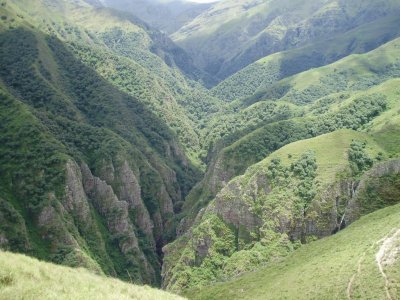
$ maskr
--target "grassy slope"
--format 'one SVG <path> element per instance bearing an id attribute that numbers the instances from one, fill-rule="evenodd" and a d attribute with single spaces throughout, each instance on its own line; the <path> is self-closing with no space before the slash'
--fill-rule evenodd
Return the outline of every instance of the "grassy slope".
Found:
<path id="1" fill-rule="evenodd" d="M 228 244 L 221 246 L 224 239 L 218 231 L 213 233 L 214 228 L 205 231 L 199 236 L 194 234 L 210 223 L 211 215 L 218 219 L 219 213 L 213 210 L 216 201 L 224 203 L 223 205 L 229 207 L 230 203 L 246 202 L 247 197 L 252 196 L 249 207 L 241 208 L 254 213 L 260 204 L 267 215 L 260 215 L 263 225 L 258 225 L 258 229 L 250 234 L 257 236 L 259 230 L 264 230 L 269 227 L 268 222 L 278 222 L 278 218 L 293 218 L 293 223 L 297 213 L 293 206 L 297 199 L 296 190 L 298 183 L 294 177 L 286 177 L 288 182 L 283 185 L 272 186 L 272 190 L 267 194 L 263 194 L 263 182 L 271 180 L 265 178 L 274 159 L 278 159 L 282 162 L 281 166 L 289 168 L 294 164 L 306 153 L 311 150 L 315 153 L 317 167 L 315 180 L 317 184 L 315 187 L 317 194 L 307 214 L 323 214 L 315 223 L 320 223 L 319 228 L 320 232 L 330 232 L 332 224 L 329 223 L 328 217 L 333 211 L 325 197 L 325 192 L 342 177 L 351 180 L 349 172 L 350 166 L 347 153 L 353 140 L 367 142 L 366 153 L 374 159 L 380 152 L 384 157 L 388 157 L 385 148 L 378 144 L 374 137 L 366 133 L 343 129 L 331 133 L 289 144 L 274 152 L 262 161 L 250 167 L 244 175 L 236 177 L 224 188 L 218 194 L 215 201 L 211 202 L 204 216 L 200 216 L 188 235 L 176 240 L 167 251 L 168 255 L 165 260 L 170 266 L 174 266 L 172 279 L 167 288 L 175 291 L 181 288 L 197 286 L 207 286 L 207 282 L 224 280 L 232 277 L 231 269 L 239 273 L 257 269 L 262 264 L 269 263 L 271 258 L 269 252 L 273 248 L 272 257 L 285 256 L 287 249 L 273 249 L 274 241 L 263 242 L 263 238 L 256 238 L 261 240 L 262 247 L 244 238 L 245 246 L 240 249 L 232 248 Z M 207 241 L 212 235 L 212 241 L 209 253 L 217 251 L 218 255 L 210 254 L 201 264 L 191 258 L 199 256 L 197 246 L 203 240 Z M 238 233 L 232 229 L 225 229 L 233 236 Z M 223 247 L 218 250 L 214 250 L 214 247 Z M 226 239 L 230 235 L 224 234 Z M 176 256 L 171 256 L 174 251 Z M 214 274 L 207 277 L 210 273 Z"/>
<path id="2" fill-rule="evenodd" d="M 347 155 L 352 140 L 367 141 L 367 151 L 371 157 L 375 157 L 380 152 L 384 151 L 371 136 L 365 133 L 355 131 L 347 129 L 343 129 L 327 134 L 321 135 L 315 138 L 300 141 L 292 143 L 280 149 L 273 153 L 264 161 L 260 163 L 264 165 L 270 163 L 272 159 L 279 158 L 284 165 L 289 165 L 300 158 L 302 154 L 310 150 L 315 152 L 318 167 L 317 172 L 317 179 L 323 184 L 334 182 L 340 172 L 345 168 L 349 166 Z"/>
<path id="3" fill-rule="evenodd" d="M 179 188 L 190 169 L 177 136 L 155 114 L 152 104 L 157 103 L 158 115 L 168 110 L 186 115 L 173 97 L 178 94 L 169 80 L 179 81 L 184 76 L 176 69 L 170 68 L 157 56 L 150 52 L 148 43 L 152 42 L 144 29 L 126 19 L 113 15 L 108 11 L 97 11 L 80 1 L 54 1 L 50 4 L 44 1 L 27 1 L 21 0 L 0 5 L 0 25 L 0 70 L 0 96 L 1 100 L 0 137 L 0 191 L 0 247 L 13 251 L 27 253 L 56 263 L 84 266 L 77 257 L 86 256 L 90 262 L 97 261 L 104 273 L 128 280 L 128 274 L 135 282 L 158 283 L 159 263 L 154 239 L 163 240 L 174 234 L 173 206 L 163 205 L 164 200 L 181 201 L 180 191 L 188 190 L 190 186 Z M 111 227 L 114 223 L 105 219 L 127 212 L 117 208 L 109 214 L 100 212 L 95 198 L 88 218 L 82 221 L 61 209 L 65 194 L 65 164 L 68 159 L 85 162 L 96 176 L 115 171 L 103 170 L 106 164 L 113 164 L 116 170 L 126 159 L 140 184 L 139 192 L 145 206 L 142 211 L 145 219 L 148 210 L 157 222 L 153 232 L 141 233 L 136 209 L 131 208 L 125 234 L 116 234 Z M 133 37 L 138 31 L 143 37 L 130 50 L 136 54 L 148 53 L 139 63 L 133 57 L 125 57 L 106 45 L 101 34 L 115 26 Z M 38 219 L 45 207 L 50 205 L 60 208 L 53 222 L 38 223 Z M 118 79 L 106 78 L 88 62 L 97 63 L 105 74 L 109 65 L 120 70 Z M 140 249 L 136 252 L 120 245 L 133 236 L 138 239 Z M 148 257 L 151 267 L 142 266 L 129 258 L 142 257 L 144 252 Z M 150 64 L 161 65 L 159 74 L 153 73 Z M 112 184 L 116 195 L 121 183 L 117 178 Z M 156 276 L 140 276 L 151 269 L 156 269 Z M 177 164 L 185 164 L 185 170 L 173 170 Z M 133 78 L 140 78 L 148 83 L 136 82 Z M 75 43 L 84 44 L 84 49 L 77 47 Z M 132 85 L 140 91 L 129 91 Z M 73 246 L 67 243 L 77 240 Z"/>
<path id="4" fill-rule="evenodd" d="M 323 239 L 304 246 L 285 260 L 273 264 L 269 267 L 245 275 L 228 282 L 201 289 L 188 291 L 185 295 L 192 299 L 219 299 L 223 298 L 236 299 L 345 299 L 350 294 L 350 298 L 363 299 L 385 299 L 385 281 L 379 271 L 375 257 L 382 243 L 382 239 L 392 235 L 394 230 L 398 230 L 399 226 L 398 221 L 400 217 L 400 205 L 396 205 L 381 210 L 366 216 L 351 225 L 345 230 L 334 236 Z M 396 269 L 399 265 L 398 259 L 395 264 L 384 268 L 389 281 L 388 287 L 393 299 L 399 297 L 400 281 L 400 275 Z"/>
<path id="5" fill-rule="evenodd" d="M 109 299 L 135 299 L 139 300 L 162 299 L 183 299 L 183 298 L 145 286 L 132 285 L 118 280 L 95 275 L 84 269 L 73 269 L 39 261 L 35 259 L 22 255 L 8 253 L 0 251 L 0 299 Z"/>
<path id="6" fill-rule="evenodd" d="M 400 33 L 397 29 L 397 25 L 399 21 L 399 16 L 389 16 L 370 23 L 365 24 L 343 34 L 322 42 L 318 41 L 307 46 L 296 49 L 276 53 L 263 58 L 246 67 L 223 81 L 211 90 L 214 95 L 226 101 L 231 101 L 252 96 L 257 91 L 267 87 L 281 79 L 310 69 L 331 63 L 352 53 L 363 53 L 369 51 L 399 35 Z"/>
<path id="7" fill-rule="evenodd" d="M 251 98 L 244 100 L 242 105 L 248 105 L 261 100 L 266 102 L 273 98 L 279 102 L 290 102 L 302 106 L 305 110 L 305 117 L 320 114 L 315 111 L 315 106 L 323 106 L 326 111 L 334 112 L 357 99 L 365 98 L 366 95 L 381 94 L 386 96 L 393 115 L 397 112 L 398 101 L 396 79 L 391 82 L 390 78 L 395 78 L 399 72 L 399 63 L 398 50 L 400 40 L 396 39 L 369 53 L 349 56 L 333 64 L 319 68 L 310 70 L 282 80 L 272 87 Z M 269 131 L 269 124 L 266 124 L 239 139 L 223 150 L 230 153 L 229 164 L 249 166 L 248 161 L 254 163 L 254 155 L 243 155 L 241 148 L 256 147 L 260 146 L 247 146 L 261 141 L 266 131 Z M 330 97 L 335 100 L 326 104 L 322 101 Z M 241 160 L 234 161 L 236 156 L 241 156 Z M 340 96 L 340 92 L 345 95 L 343 100 Z M 280 94 L 279 88 L 283 88 L 284 92 Z M 389 80 L 386 84 L 380 83 Z"/>
<path id="8" fill-rule="evenodd" d="M 304 1 L 300 0 L 292 1 L 246 1 L 221 1 L 185 26 L 172 36 L 175 41 L 194 55 L 198 64 L 221 78 L 225 78 L 262 57 L 280 51 L 296 48 L 321 39 L 325 40 L 383 16 L 399 8 L 397 1 L 355 1 L 351 3 L 332 1 Z"/>
<path id="9" fill-rule="evenodd" d="M 329 114 L 336 114 L 338 110 L 343 109 L 358 99 L 363 99 L 376 95 L 384 95 L 388 102 L 387 112 L 377 119 L 381 124 L 398 115 L 399 106 L 398 101 L 398 77 L 400 64 L 398 54 L 400 40 L 396 39 L 368 53 L 356 55 L 352 55 L 330 65 L 314 69 L 283 79 L 271 87 L 250 98 L 235 101 L 227 105 L 223 111 L 213 115 L 209 128 L 205 128 L 203 132 L 203 142 L 217 141 L 219 136 L 223 136 L 222 143 L 222 149 L 215 155 L 218 166 L 211 165 L 202 182 L 191 192 L 185 205 L 187 211 L 196 211 L 210 201 L 219 189 L 221 178 L 226 181 L 235 176 L 243 173 L 251 165 L 261 160 L 274 151 L 288 143 L 301 139 L 316 136 L 307 132 L 317 120 L 322 122 Z M 391 152 L 394 156 L 398 151 L 395 146 L 398 140 L 397 125 L 393 125 L 390 129 L 379 130 L 378 138 L 383 139 L 387 142 L 394 141 Z M 253 119 L 254 114 L 271 105 L 287 105 L 286 114 L 272 113 L 271 118 L 264 112 L 258 119 Z M 286 141 L 279 140 L 280 129 L 275 134 L 271 133 L 278 128 L 287 127 L 276 121 L 290 119 L 283 124 L 293 124 L 287 135 Z M 318 134 L 330 132 L 334 126 Z M 306 128 L 300 128 L 307 123 Z M 277 145 L 273 146 L 272 140 Z"/>

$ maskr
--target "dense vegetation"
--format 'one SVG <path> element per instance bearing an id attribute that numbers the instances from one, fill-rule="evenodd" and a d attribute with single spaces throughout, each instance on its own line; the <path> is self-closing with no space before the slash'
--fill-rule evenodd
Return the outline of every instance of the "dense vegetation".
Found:
<path id="1" fill-rule="evenodd" d="M 388 26 L 384 25 L 386 17 L 398 15 L 400 7 L 397 0 L 386 1 L 382 0 L 366 1 L 358 0 L 350 2 L 344 1 L 299 0 L 294 2 L 289 0 L 263 1 L 228 0 L 221 1 L 198 16 L 172 35 L 173 39 L 193 56 L 196 64 L 205 70 L 222 80 L 261 58 L 274 53 L 298 48 L 313 43 L 324 41 L 323 43 L 288 55 L 284 53 L 280 56 L 284 59 L 273 59 L 268 67 L 272 71 L 256 72 L 248 72 L 251 82 L 238 81 L 245 91 L 255 83 L 262 81 L 270 81 L 270 77 L 286 76 L 329 63 L 352 53 L 358 53 L 368 51 L 386 41 L 398 35 L 395 23 Z M 363 27 L 372 21 L 378 21 L 381 25 L 371 26 L 370 30 L 363 31 Z M 376 44 L 373 36 L 379 37 Z M 237 97 L 234 93 L 228 97 Z M 236 90 L 242 89 L 237 86 Z M 261 74 L 268 75 L 260 77 Z"/>
<path id="2" fill-rule="evenodd" d="M 291 276 L 296 257 L 303 259 L 304 274 L 318 274 L 312 266 L 319 258 L 311 258 L 301 249 L 331 254 L 323 244 L 314 241 L 344 230 L 361 217 L 399 202 L 400 109 L 399 4 L 397 0 L 343 1 L 237 1 L 225 0 L 214 4 L 200 5 L 152 1 L 115 2 L 116 7 L 124 6 L 124 12 L 106 8 L 108 1 L 88 0 L 20 0 L 16 1 L 2 0 L 0 6 L 0 249 L 23 253 L 58 264 L 85 268 L 96 274 L 116 277 L 129 282 L 160 286 L 193 297 L 220 297 L 232 284 L 227 283 L 210 288 L 210 294 L 198 289 L 219 281 L 229 281 L 245 273 L 266 267 L 259 276 L 269 280 L 265 288 L 270 291 L 277 282 L 268 277 L 269 270 L 279 278 Z M 43 285 L 36 286 L 35 275 L 18 273 L 29 262 L 41 268 L 40 281 L 56 289 L 44 274 L 64 272 L 82 277 L 83 286 L 90 280 L 103 283 L 104 298 L 112 292 L 149 297 L 148 290 L 108 281 L 83 272 L 51 267 L 20 256 L 21 263 L 14 272 L 6 259 L 17 259 L 2 252 L 4 272 L 0 271 L 0 296 L 17 298 L 28 293 L 43 294 Z M 340 262 L 327 261 L 331 269 L 341 268 L 341 285 L 352 274 L 346 293 L 348 297 L 375 297 L 384 286 L 387 294 L 396 297 L 397 286 L 377 280 L 370 263 L 364 277 L 372 282 L 371 293 L 359 284 L 364 274 L 354 274 Z M 303 284 L 304 295 L 325 297 L 334 288 L 327 284 L 325 270 L 320 271 L 323 287 L 320 294 Z M 238 281 L 249 298 L 257 298 L 264 290 L 246 293 L 253 275 L 246 275 Z M 394 215 L 387 214 L 387 227 L 370 219 L 378 227 L 374 239 L 393 228 Z M 148 7 L 170 8 L 174 11 L 158 11 L 165 19 L 146 14 Z M 127 11 L 138 5 L 150 26 Z M 391 266 L 381 268 L 396 284 L 398 280 Z M 180 27 L 171 37 L 189 53 L 179 47 L 164 33 L 151 25 L 172 32 Z M 292 297 L 292 288 L 282 285 L 281 295 Z M 54 292 L 64 296 L 76 292 L 64 287 Z M 92 297 L 93 290 L 85 290 L 76 297 Z M 175 24 L 169 21 L 171 14 L 182 17 Z M 215 86 L 214 75 L 224 80 Z M 62 283 L 73 285 L 69 277 Z M 242 297 L 237 288 L 234 296 Z"/>
<path id="3" fill-rule="evenodd" d="M 167 246 L 163 274 L 165 287 L 178 291 L 205 285 L 215 281 L 225 280 L 286 255 L 298 246 L 297 242 L 305 243 L 338 231 L 362 215 L 395 203 L 389 194 L 397 194 L 398 168 L 380 165 L 389 158 L 398 157 L 398 151 L 389 151 L 399 140 L 382 139 L 376 131 L 382 133 L 398 123 L 398 80 L 390 80 L 398 76 L 398 58 L 395 51 L 398 39 L 368 54 L 347 58 L 332 65 L 303 73 L 276 83 L 262 94 L 226 105 L 227 109 L 238 114 L 265 107 L 289 107 L 281 120 L 268 119 L 268 115 L 255 126 L 247 126 L 245 118 L 241 119 L 243 131 L 232 129 L 233 134 L 220 139 L 216 147 L 222 148 L 214 158 L 203 181 L 192 190 L 188 197 L 186 222 L 190 223 L 184 236 Z M 379 198 L 375 182 L 383 183 L 384 178 L 392 178 L 379 190 L 389 190 Z M 372 133 L 370 135 L 343 134 L 342 128 Z M 336 199 L 330 194 L 335 190 L 341 196 Z M 316 162 L 310 149 L 318 153 Z M 396 135 L 394 127 L 390 132 L 393 139 Z M 353 199 L 359 184 L 362 188 Z M 270 157 L 257 165 L 253 165 L 266 157 Z M 313 137 L 321 137 L 314 140 L 306 140 Z M 349 190 L 344 189 L 345 184 L 350 186 Z M 335 67 L 342 67 L 338 73 Z M 389 118 L 392 124 L 385 122 Z"/>
<path id="4" fill-rule="evenodd" d="M 39 1 L 35 4 L 22 2 L 2 4 L 2 12 L 15 17 L 11 20 L 7 18 L 1 23 L 0 43 L 1 113 L 1 213 L 0 243 L 2 248 L 31 254 L 42 259 L 72 266 L 84 266 L 97 272 L 139 282 L 160 284 L 160 252 L 163 245 L 174 238 L 175 214 L 179 213 L 185 196 L 198 179 L 201 173 L 191 162 L 196 160 L 193 154 L 198 149 L 194 125 L 177 103 L 191 94 L 192 87 L 177 67 L 171 68 L 158 56 L 147 49 L 158 45 L 145 28 L 108 11 L 103 11 L 114 21 L 113 26 L 125 24 L 124 31 L 116 33 L 112 30 L 99 33 L 90 31 L 91 24 L 69 24 L 72 15 L 63 16 L 63 0 L 50 7 Z M 124 47 L 140 42 L 144 47 L 135 47 L 130 54 L 108 46 L 116 34 L 134 36 L 138 37 L 124 42 Z M 86 4 L 65 2 L 70 8 L 75 6 L 100 19 L 102 15 Z M 54 14 L 46 20 L 37 19 L 41 14 L 31 16 L 24 11 L 30 8 L 45 14 L 50 11 Z M 114 76 L 110 71 L 103 78 L 105 68 L 127 71 Z M 94 192 L 86 183 L 92 176 L 97 183 Z M 78 205 L 81 212 L 77 213 L 72 205 Z M 155 74 L 154 65 L 162 66 Z M 168 58 L 173 61 L 173 54 Z"/>
<path id="5" fill-rule="evenodd" d="M 397 270 L 399 266 L 398 260 L 389 262 L 388 257 L 399 243 L 398 229 L 398 222 L 400 207 L 396 205 L 376 212 L 363 218 L 351 225 L 348 229 L 333 236 L 304 246 L 282 261 L 274 262 L 270 265 L 259 270 L 239 277 L 229 282 L 217 284 L 207 288 L 199 288 L 188 291 L 185 295 L 193 299 L 219 299 L 228 297 L 232 299 L 294 299 L 379 298 L 386 298 L 389 294 L 394 300 L 399 294 L 399 275 Z M 388 279 L 386 281 L 379 269 L 379 264 L 383 264 L 383 273 Z M 393 243 L 382 246 L 389 238 L 394 238 Z M 381 249 L 385 249 L 384 255 L 376 258 L 377 254 Z"/>

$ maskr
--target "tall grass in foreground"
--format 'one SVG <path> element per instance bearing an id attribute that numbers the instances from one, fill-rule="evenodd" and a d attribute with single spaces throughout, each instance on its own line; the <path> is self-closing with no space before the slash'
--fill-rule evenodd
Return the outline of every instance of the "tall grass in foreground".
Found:
<path id="1" fill-rule="evenodd" d="M 75 269 L 38 261 L 38 260 L 22 255 L 5 252 L 0 251 L 0 300 L 25 299 L 39 299 L 43 300 L 48 299 L 72 299 L 76 300 L 81 299 L 94 299 L 98 300 L 103 299 L 116 299 L 120 300 L 125 299 L 150 300 L 160 299 L 167 300 L 184 299 L 180 297 L 146 286 L 139 286 L 126 283 L 116 279 L 98 276 L 84 269 Z"/>

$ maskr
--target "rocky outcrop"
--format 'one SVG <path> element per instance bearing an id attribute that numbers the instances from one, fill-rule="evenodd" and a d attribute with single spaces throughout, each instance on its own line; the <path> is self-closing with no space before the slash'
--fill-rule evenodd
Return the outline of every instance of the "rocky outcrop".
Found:
<path id="1" fill-rule="evenodd" d="M 132 264 L 139 264 L 141 271 L 140 275 L 146 282 L 151 281 L 155 281 L 155 270 L 151 267 L 139 246 L 138 238 L 135 233 L 134 227 L 129 217 L 129 202 L 119 200 L 111 186 L 107 184 L 107 182 L 97 177 L 93 176 L 89 168 L 86 164 L 82 164 L 83 184 L 86 193 L 99 213 L 104 219 L 110 233 L 118 242 L 119 248 L 127 260 L 131 261 Z"/>
<path id="2" fill-rule="evenodd" d="M 136 220 L 137 227 L 141 229 L 147 236 L 152 236 L 153 230 L 154 225 L 151 219 L 148 211 L 142 199 L 141 194 L 141 188 L 137 178 L 129 166 L 128 162 L 124 161 L 118 173 L 118 181 L 121 183 L 118 190 L 119 199 L 128 203 L 130 208 L 135 212 Z"/>
<path id="3" fill-rule="evenodd" d="M 80 221 L 85 222 L 89 221 L 91 219 L 90 212 L 90 208 L 86 194 L 83 187 L 82 180 L 82 175 L 79 167 L 73 160 L 68 160 L 66 166 L 66 175 L 65 196 L 63 204 L 65 209 L 70 213 L 74 214 Z"/>
<path id="4" fill-rule="evenodd" d="M 64 196 L 59 201 L 54 193 L 49 194 L 49 204 L 42 208 L 37 219 L 37 225 L 42 239 L 50 243 L 51 251 L 54 255 L 55 262 L 78 267 L 85 267 L 96 272 L 129 279 L 138 282 L 155 283 L 159 282 L 160 263 L 157 257 L 157 248 L 163 245 L 162 238 L 165 230 L 174 214 L 174 207 L 172 198 L 163 180 L 157 180 L 151 188 L 155 190 L 156 201 L 157 205 L 153 214 L 150 214 L 145 202 L 137 168 L 132 168 L 130 163 L 124 159 L 114 162 L 103 160 L 98 164 L 96 169 L 100 176 L 96 176 L 86 163 L 82 162 L 80 166 L 70 158 L 65 164 L 65 185 Z M 177 180 L 174 172 L 166 169 L 162 172 L 166 177 L 165 181 L 173 183 Z M 7 248 L 9 243 L 8 235 L 3 235 L 0 229 L 2 248 Z M 175 197 L 179 193 L 175 190 Z"/>
<path id="5" fill-rule="evenodd" d="M 347 211 L 345 218 L 347 224 L 351 223 L 358 219 L 363 214 L 371 212 L 371 207 L 365 207 L 364 198 L 369 197 L 368 190 L 376 190 L 388 188 L 397 188 L 391 185 L 391 183 L 384 180 L 383 182 L 379 182 L 378 178 L 384 178 L 387 176 L 396 175 L 400 175 L 400 160 L 396 159 L 376 164 L 359 179 L 354 190 L 351 198 L 348 204 Z M 389 205 L 395 203 L 387 203 Z"/>
<path id="6" fill-rule="evenodd" d="M 228 224 L 233 224 L 239 231 L 239 228 L 243 228 L 250 232 L 255 232 L 262 224 L 262 219 L 251 211 L 251 205 L 252 197 L 248 194 L 243 194 L 243 187 L 237 179 L 236 181 L 231 182 L 224 188 L 224 192 L 217 195 L 215 199 L 214 211 L 219 216 Z M 268 193 L 270 190 L 266 183 L 261 187 L 255 181 L 253 187 L 258 191 L 258 187 L 262 188 Z"/>
<path id="7" fill-rule="evenodd" d="M 283 177 L 291 176 L 290 181 L 277 182 L 269 177 L 270 165 L 266 162 L 262 162 L 248 169 L 244 175 L 234 178 L 221 190 L 205 209 L 201 210 L 190 229 L 172 244 L 164 247 L 165 261 L 162 272 L 164 288 L 176 291 L 188 288 L 193 284 L 199 285 L 206 284 L 203 276 L 209 276 L 210 281 L 223 279 L 224 277 L 257 267 L 259 263 L 266 263 L 275 256 L 284 255 L 297 243 L 302 243 L 334 234 L 359 218 L 362 214 L 367 213 L 363 198 L 366 190 L 374 189 L 377 182 L 386 176 L 397 176 L 400 172 L 400 160 L 392 160 L 376 164 L 359 178 L 351 175 L 343 170 L 337 171 L 347 173 L 346 177 L 342 176 L 333 182 L 315 185 L 316 194 L 306 208 L 298 205 L 298 188 L 302 183 L 288 169 Z M 233 249 L 228 236 L 235 236 Z M 207 269 L 208 265 L 214 265 L 213 271 Z M 205 268 L 204 274 L 197 270 Z M 400 193 L 400 185 L 396 191 Z"/>

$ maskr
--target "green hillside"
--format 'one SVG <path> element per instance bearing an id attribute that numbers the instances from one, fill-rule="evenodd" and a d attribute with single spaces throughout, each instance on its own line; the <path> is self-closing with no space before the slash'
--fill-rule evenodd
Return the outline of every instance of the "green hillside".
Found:
<path id="1" fill-rule="evenodd" d="M 224 79 L 261 58 L 277 52 L 298 48 L 322 40 L 330 40 L 356 28 L 363 25 L 387 16 L 391 14 L 398 16 L 399 4 L 398 0 L 388 1 L 322 1 L 318 0 L 308 1 L 301 0 L 291 1 L 250 1 L 246 0 L 236 1 L 220 1 L 172 35 L 173 39 L 194 57 L 196 65 L 219 78 Z M 331 46 L 344 47 L 328 54 L 330 49 L 324 49 L 321 54 L 318 48 L 309 49 L 317 55 L 304 52 L 302 59 L 296 61 L 297 68 L 303 69 L 318 66 L 322 64 L 355 52 L 374 46 L 373 37 L 377 32 L 373 30 L 365 32 L 365 40 L 369 39 L 371 34 L 371 43 L 362 45 L 364 37 L 359 36 L 346 47 L 340 43 Z M 386 28 L 386 34 L 383 26 L 379 38 L 389 38 L 393 33 L 398 32 L 397 27 Z M 281 64 L 284 68 L 283 73 L 292 72 L 293 64 Z"/>
<path id="2" fill-rule="evenodd" d="M 391 120 L 397 114 L 399 65 L 398 48 L 399 39 L 396 39 L 368 53 L 357 55 L 352 55 L 330 65 L 310 70 L 281 80 L 250 97 L 228 103 L 218 112 L 212 115 L 209 124 L 202 132 L 203 147 L 214 147 L 208 162 L 208 169 L 203 179 L 188 195 L 184 208 L 189 216 L 187 220 L 193 221 L 198 211 L 207 204 L 230 179 L 245 172 L 248 167 L 260 161 L 274 151 L 292 142 L 313 137 L 342 128 L 357 130 L 367 130 L 369 122 L 386 111 L 392 111 L 389 115 Z M 396 126 L 390 131 L 395 132 Z M 381 130 L 381 135 L 386 130 Z"/>
<path id="3" fill-rule="evenodd" d="M 398 202 L 398 175 L 399 137 L 398 133 L 399 93 L 397 39 L 367 54 L 350 56 L 331 65 L 308 71 L 282 80 L 256 97 L 234 102 L 227 106 L 239 108 L 232 117 L 236 117 L 254 107 L 259 113 L 263 107 L 271 109 L 264 111 L 265 123 L 259 118 L 260 125 L 252 124 L 247 132 L 239 130 L 221 141 L 229 145 L 216 153 L 202 182 L 195 187 L 188 196 L 184 208 L 186 214 L 185 234 L 164 248 L 163 283 L 165 287 L 174 291 L 180 291 L 198 286 L 205 286 L 211 282 L 225 280 L 286 255 L 298 247 L 300 242 L 306 243 L 314 239 L 330 235 L 365 214 Z M 281 103 L 287 114 L 280 114 L 274 103 Z M 229 114 L 220 115 L 226 120 Z"/>
<path id="4" fill-rule="evenodd" d="M 22 299 L 116 299 L 135 299 L 139 300 L 170 299 L 184 299 L 181 297 L 177 296 L 145 286 L 139 286 L 130 284 L 114 279 L 95 275 L 83 269 L 74 269 L 55 265 L 36 260 L 23 255 L 13 254 L 6 252 L 0 252 L 0 299 L 7 299 L 11 300 Z"/>
<path id="5" fill-rule="evenodd" d="M 164 284 L 169 290 L 178 291 L 207 285 L 211 282 L 226 280 L 244 272 L 252 271 L 262 265 L 286 256 L 300 245 L 331 234 L 342 229 L 362 215 L 384 207 L 398 203 L 400 189 L 399 182 L 399 160 L 390 159 L 385 147 L 369 134 L 348 130 L 340 130 L 332 133 L 292 143 L 274 152 L 263 161 L 250 167 L 244 175 L 236 177 L 227 184 L 197 217 L 193 225 L 181 238 L 166 246 L 163 270 Z"/>
<path id="6" fill-rule="evenodd" d="M 400 184 L 400 73 L 399 0 L 223 0 L 203 5 L 184 0 L 0 0 L 0 252 L 0 299 L 41 298 L 167 299 L 174 296 L 142 285 L 158 287 L 196 299 L 221 299 L 225 297 L 256 299 L 268 295 L 272 298 L 332 299 L 336 298 L 397 299 L 400 280 L 397 275 L 399 236 L 395 222 L 399 210 Z"/>
<path id="7" fill-rule="evenodd" d="M 217 86 L 212 89 L 214 95 L 226 101 L 231 101 L 251 97 L 259 91 L 272 85 L 276 82 L 284 78 L 310 69 L 315 68 L 332 63 L 351 54 L 368 52 L 400 35 L 400 31 L 396 30 L 400 18 L 396 15 L 378 19 L 378 20 L 364 24 L 343 34 L 340 34 L 327 40 L 314 42 L 304 47 L 276 53 L 265 57 L 249 65 L 223 81 Z"/>
<path id="8" fill-rule="evenodd" d="M 0 135 L 0 245 L 2 249 L 25 253 L 60 264 L 86 267 L 100 273 L 142 283 L 160 285 L 161 247 L 175 237 L 176 216 L 180 211 L 185 196 L 201 175 L 196 154 L 199 148 L 196 127 L 187 112 L 178 102 L 185 102 L 193 94 L 207 93 L 200 86 L 185 77 L 173 58 L 177 53 L 164 47 L 168 40 L 157 40 L 163 35 L 138 24 L 130 17 L 94 7 L 84 1 L 53 1 L 51 6 L 45 1 L 21 1 L 3 1 L 0 7 L 1 20 L 0 25 L 0 104 L 1 108 Z"/>
<path id="9" fill-rule="evenodd" d="M 271 263 L 270 265 L 252 273 L 246 274 L 226 283 L 222 283 L 203 289 L 190 290 L 185 295 L 190 299 L 221 299 L 227 297 L 231 299 L 387 299 L 397 299 L 399 295 L 399 264 L 398 249 L 400 241 L 399 228 L 400 206 L 396 205 L 375 212 L 360 219 L 338 234 L 303 246 L 281 261 Z"/>

